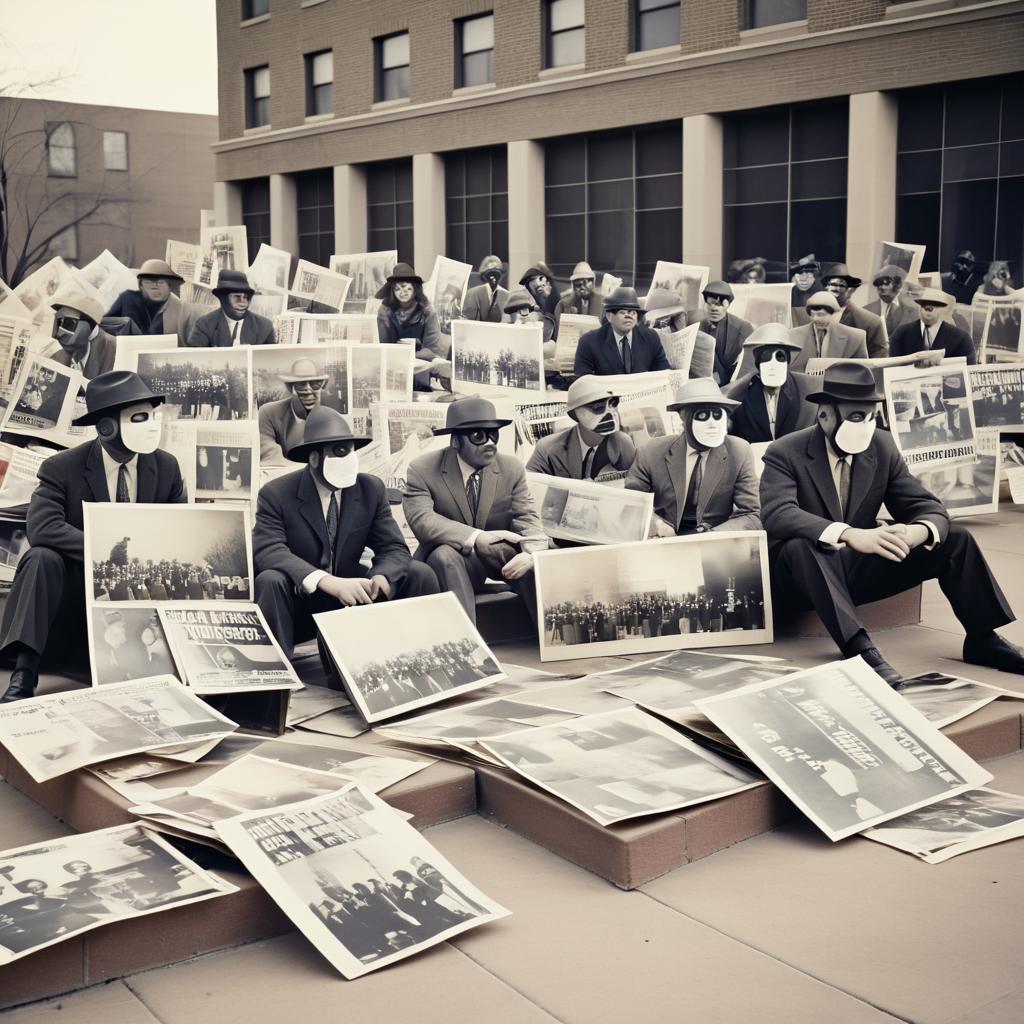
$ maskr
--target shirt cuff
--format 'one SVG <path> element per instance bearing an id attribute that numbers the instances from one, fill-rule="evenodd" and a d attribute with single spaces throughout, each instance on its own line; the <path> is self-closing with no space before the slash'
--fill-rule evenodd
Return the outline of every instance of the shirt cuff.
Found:
<path id="1" fill-rule="evenodd" d="M 841 542 L 840 538 L 845 531 L 850 528 L 847 523 L 835 522 L 826 527 L 818 538 L 818 542 L 837 550 L 845 547 L 845 543 Z"/>
<path id="2" fill-rule="evenodd" d="M 313 571 L 304 578 L 300 584 L 300 588 L 303 593 L 307 595 L 311 595 L 316 592 L 320 580 L 330 575 L 326 571 L 317 569 Z"/>
<path id="3" fill-rule="evenodd" d="M 465 542 L 465 546 L 468 551 L 471 552 L 475 549 L 475 544 L 477 539 L 482 532 L 480 529 L 474 529 Z"/>
<path id="4" fill-rule="evenodd" d="M 930 543 L 923 544 L 925 550 L 932 550 L 941 543 L 941 537 L 937 528 L 930 520 L 917 520 L 915 524 L 925 525 L 929 531 L 932 539 Z"/>

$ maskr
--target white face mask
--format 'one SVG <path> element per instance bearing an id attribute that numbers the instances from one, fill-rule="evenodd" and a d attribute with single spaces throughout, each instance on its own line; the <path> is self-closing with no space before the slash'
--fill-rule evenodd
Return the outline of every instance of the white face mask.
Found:
<path id="1" fill-rule="evenodd" d="M 779 387 L 786 382 L 788 371 L 788 361 L 779 361 L 773 357 L 760 363 L 758 370 L 762 385 L 769 387 Z"/>
<path id="2" fill-rule="evenodd" d="M 620 429 L 620 423 L 618 409 L 608 408 L 605 412 L 596 413 L 585 407 L 581 407 L 574 411 L 578 421 L 581 426 L 593 432 L 603 435 L 611 435 Z"/>
<path id="3" fill-rule="evenodd" d="M 870 445 L 876 426 L 876 420 L 873 415 L 860 422 L 855 422 L 845 419 L 836 430 L 833 436 L 833 446 L 841 453 L 847 455 L 854 455 L 864 452 Z"/>
<path id="4" fill-rule="evenodd" d="M 355 450 L 343 457 L 327 457 L 323 459 L 323 474 L 326 481 L 333 487 L 342 489 L 354 486 L 359 470 L 358 454 Z"/>
<path id="5" fill-rule="evenodd" d="M 120 410 L 120 433 L 121 441 L 127 450 L 140 454 L 152 454 L 159 446 L 161 435 L 162 412 L 148 402 L 136 404 Z"/>
<path id="6" fill-rule="evenodd" d="M 707 448 L 712 449 L 723 444 L 727 434 L 728 424 L 728 419 L 723 410 L 718 410 L 721 414 L 717 419 L 709 417 L 708 419 L 699 420 L 695 418 L 691 421 L 691 429 L 695 440 Z"/>

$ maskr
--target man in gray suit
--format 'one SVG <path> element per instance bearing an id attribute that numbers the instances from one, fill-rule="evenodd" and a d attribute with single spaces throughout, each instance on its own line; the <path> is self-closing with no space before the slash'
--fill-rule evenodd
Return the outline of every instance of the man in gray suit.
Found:
<path id="1" fill-rule="evenodd" d="M 629 435 L 622 430 L 618 410 L 619 398 L 596 375 L 586 375 L 576 379 L 567 391 L 567 414 L 577 425 L 551 434 L 539 440 L 526 466 L 527 471 L 580 480 L 601 479 L 602 475 L 626 472 L 636 458 L 636 447 Z"/>
<path id="2" fill-rule="evenodd" d="M 116 340 L 99 326 L 103 316 L 102 305 L 75 287 L 58 292 L 50 306 L 57 313 L 54 319 L 53 336 L 61 347 L 53 356 L 54 361 L 80 371 L 87 382 L 113 369 L 116 345 Z"/>
<path id="3" fill-rule="evenodd" d="M 524 466 L 514 457 L 497 454 L 498 431 L 512 421 L 497 419 L 492 402 L 476 397 L 466 397 L 448 405 L 445 427 L 433 432 L 450 435 L 450 447 L 418 456 L 408 467 L 403 506 L 407 522 L 420 544 L 414 556 L 434 570 L 442 589 L 453 592 L 474 624 L 476 620 L 474 595 L 482 590 L 487 578 L 504 579 L 526 604 L 533 622 L 537 621 L 532 551 L 549 547 L 526 483 Z"/>
<path id="4" fill-rule="evenodd" d="M 502 261 L 495 255 L 488 255 L 481 262 L 478 273 L 483 283 L 468 290 L 463 306 L 462 315 L 464 319 L 496 323 L 501 321 L 504 304 L 509 295 L 509 291 L 499 285 L 503 272 Z"/>
<path id="5" fill-rule="evenodd" d="M 793 371 L 802 372 L 811 358 L 845 359 L 868 359 L 868 351 L 865 332 L 855 328 L 843 326 L 836 321 L 840 307 L 835 295 L 828 291 L 819 291 L 809 296 L 805 308 L 810 322 L 790 330 L 790 338 L 802 348 L 795 354 L 789 366 Z"/>
<path id="6" fill-rule="evenodd" d="M 251 345 L 274 344 L 276 339 L 272 321 L 251 311 L 249 307 L 251 299 L 255 293 L 244 273 L 234 270 L 221 270 L 218 277 L 217 287 L 211 290 L 218 299 L 221 308 L 203 315 L 196 321 L 187 342 L 187 347 L 231 347 L 235 345 Z"/>
<path id="7" fill-rule="evenodd" d="M 839 321 L 840 325 L 865 331 L 868 356 L 872 358 L 882 358 L 888 356 L 888 336 L 884 325 L 880 317 L 853 303 L 850 298 L 863 281 L 851 274 L 846 264 L 835 264 L 822 275 L 822 286 L 835 296 L 842 311 Z"/>
<path id="8" fill-rule="evenodd" d="M 729 284 L 723 281 L 713 281 L 703 289 L 704 311 L 687 313 L 687 323 L 700 322 L 699 331 L 715 339 L 714 378 L 722 386 L 732 380 L 742 351 L 743 343 L 753 330 L 753 324 L 727 311 L 734 298 L 734 294 Z"/>
<path id="9" fill-rule="evenodd" d="M 893 265 L 885 265 L 873 277 L 872 282 L 878 293 L 879 298 L 865 305 L 865 310 L 881 318 L 885 326 L 887 337 L 891 337 L 896 328 L 907 322 L 914 322 L 917 318 L 916 308 L 904 297 L 901 302 L 901 294 L 907 273 L 900 267 Z"/>
<path id="10" fill-rule="evenodd" d="M 680 436 L 655 439 L 641 449 L 626 478 L 626 488 L 654 494 L 655 516 L 652 520 L 652 536 L 665 537 L 698 533 L 714 530 L 760 530 L 758 484 L 753 453 L 748 442 L 727 435 L 728 421 L 727 411 L 740 404 L 725 397 L 712 378 L 697 378 L 687 382 L 678 392 L 677 401 L 666 408 L 680 413 L 684 426 Z"/>
<path id="11" fill-rule="evenodd" d="M 258 420 L 260 439 L 260 461 L 262 465 L 291 466 L 287 454 L 293 446 L 302 443 L 308 413 L 320 405 L 323 391 L 327 383 L 327 377 L 316 365 L 313 359 L 301 358 L 293 362 L 290 372 L 280 374 L 280 378 L 291 392 L 291 397 L 267 403 L 259 409 Z"/>

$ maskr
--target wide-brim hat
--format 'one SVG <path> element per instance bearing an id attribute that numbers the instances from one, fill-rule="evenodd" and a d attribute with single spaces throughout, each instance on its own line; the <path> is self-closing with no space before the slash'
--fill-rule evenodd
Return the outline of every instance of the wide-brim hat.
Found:
<path id="1" fill-rule="evenodd" d="M 603 301 L 603 306 L 606 311 L 613 311 L 627 309 L 632 309 L 638 312 L 643 311 L 636 292 L 632 287 L 621 286 L 614 289 Z"/>
<path id="2" fill-rule="evenodd" d="M 539 310 L 539 306 L 531 294 L 524 288 L 520 288 L 510 292 L 503 305 L 502 312 L 511 313 L 517 309 L 527 307 L 533 310 Z"/>
<path id="3" fill-rule="evenodd" d="M 902 268 L 893 264 L 889 264 L 882 267 L 872 275 L 872 285 L 877 285 L 879 281 L 884 278 L 898 278 L 901 283 L 907 278 L 907 272 Z"/>
<path id="4" fill-rule="evenodd" d="M 665 317 L 677 315 L 686 311 L 686 308 L 678 294 L 668 289 L 656 288 L 648 295 L 645 306 L 645 320 L 650 323 Z"/>
<path id="5" fill-rule="evenodd" d="M 101 303 L 81 290 L 72 286 L 57 291 L 51 302 L 51 308 L 56 311 L 65 306 L 75 309 L 95 326 L 99 324 L 103 318 L 105 310 Z"/>
<path id="6" fill-rule="evenodd" d="M 824 306 L 828 308 L 833 312 L 838 312 L 840 308 L 836 296 L 828 291 L 820 290 L 809 295 L 804 304 L 805 310 L 810 307 L 815 306 Z"/>
<path id="7" fill-rule="evenodd" d="M 139 278 L 147 277 L 158 278 L 164 278 L 180 282 L 184 282 L 184 278 L 172 269 L 168 263 L 161 259 L 153 258 L 145 261 L 138 270 L 136 276 Z"/>
<path id="8" fill-rule="evenodd" d="M 820 279 L 823 285 L 833 279 L 840 279 L 844 281 L 847 287 L 856 288 L 862 284 L 862 279 L 852 274 L 846 264 L 840 263 L 831 266 L 827 271 L 823 272 Z"/>
<path id="9" fill-rule="evenodd" d="M 287 453 L 287 459 L 296 462 L 307 462 L 309 452 L 326 445 L 349 441 L 353 442 L 357 450 L 371 443 L 372 438 L 353 434 L 346 418 L 335 410 L 323 406 L 319 406 L 309 412 L 306 418 L 302 442 L 291 447 Z"/>
<path id="10" fill-rule="evenodd" d="M 527 286 L 529 281 L 539 276 L 543 276 L 553 281 L 553 276 L 552 272 L 545 262 L 539 260 L 530 266 L 521 277 L 518 282 L 521 286 Z"/>
<path id="11" fill-rule="evenodd" d="M 212 294 L 219 297 L 226 294 L 243 292 L 251 296 L 255 293 L 255 289 L 250 286 L 246 274 L 238 270 L 224 269 L 219 272 L 216 286 L 212 290 Z"/>
<path id="12" fill-rule="evenodd" d="M 731 301 L 734 299 L 734 293 L 731 287 L 727 282 L 721 280 L 717 280 L 708 283 L 701 291 L 702 296 L 706 296 L 711 295 Z"/>
<path id="13" fill-rule="evenodd" d="M 569 387 L 566 396 L 566 413 L 596 401 L 620 397 L 599 378 L 591 373 L 577 378 Z"/>
<path id="14" fill-rule="evenodd" d="M 807 395 L 806 400 L 817 403 L 839 401 L 868 402 L 882 402 L 885 396 L 877 392 L 874 374 L 869 367 L 851 363 L 836 363 L 826 369 L 821 390 Z"/>
<path id="15" fill-rule="evenodd" d="M 954 297 L 938 289 L 930 288 L 924 288 L 913 296 L 914 301 L 919 305 L 924 304 L 947 307 L 956 303 Z"/>
<path id="16" fill-rule="evenodd" d="M 277 376 L 285 383 L 294 383 L 304 381 L 323 379 L 327 377 L 326 371 L 320 370 L 313 359 L 307 358 L 302 358 L 292 362 L 290 373 L 282 373 Z"/>
<path id="17" fill-rule="evenodd" d="M 677 390 L 675 401 L 666 406 L 668 411 L 679 411 L 690 406 L 703 405 L 715 405 L 727 408 L 739 406 L 741 403 L 724 396 L 718 384 L 710 377 L 690 379 Z"/>
<path id="18" fill-rule="evenodd" d="M 803 346 L 792 339 L 787 328 L 781 324 L 771 322 L 758 326 L 743 343 L 743 349 L 754 349 L 763 347 L 782 348 L 792 351 L 802 351 Z"/>
<path id="19" fill-rule="evenodd" d="M 499 429 L 510 424 L 511 420 L 498 418 L 493 403 L 485 399 L 474 396 L 457 399 L 449 404 L 446 413 L 446 422 L 444 428 L 433 428 L 433 434 L 438 435 L 450 434 L 456 431 L 479 429 Z"/>
<path id="20" fill-rule="evenodd" d="M 500 274 L 504 273 L 504 266 L 500 258 L 496 255 L 489 255 L 484 257 L 479 266 L 477 273 L 481 277 L 490 272 L 497 272 Z"/>
<path id="21" fill-rule="evenodd" d="M 165 395 L 153 392 L 142 378 L 135 371 L 113 370 L 94 377 L 87 385 L 85 393 L 87 412 L 71 422 L 74 427 L 95 425 L 103 416 L 111 414 L 129 406 L 144 402 L 148 402 L 155 406 L 165 402 Z"/>
<path id="22" fill-rule="evenodd" d="M 580 261 L 573 269 L 569 277 L 570 282 L 578 280 L 586 280 L 595 281 L 596 277 L 595 273 L 586 261 Z"/>
<path id="23" fill-rule="evenodd" d="M 423 283 L 422 277 L 418 275 L 412 266 L 406 263 L 398 263 L 394 268 L 376 294 L 376 299 L 383 299 L 387 297 L 393 284 L 397 281 L 407 281 L 421 287 Z"/>

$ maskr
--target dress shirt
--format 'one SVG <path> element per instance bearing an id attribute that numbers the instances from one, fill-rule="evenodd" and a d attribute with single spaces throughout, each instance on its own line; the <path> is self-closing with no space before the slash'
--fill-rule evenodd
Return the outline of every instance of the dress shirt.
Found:
<path id="1" fill-rule="evenodd" d="M 92 342 L 99 333 L 99 326 L 97 325 L 92 329 L 83 355 L 81 359 L 72 361 L 70 365 L 71 369 L 84 374 L 86 364 L 91 353 Z"/>
<path id="2" fill-rule="evenodd" d="M 630 356 L 632 356 L 632 333 L 631 331 L 624 335 L 619 334 L 613 327 L 613 336 L 615 340 L 616 348 L 622 358 L 623 340 L 625 340 L 630 352 Z M 632 368 L 632 360 L 630 369 Z"/>
<path id="3" fill-rule="evenodd" d="M 342 493 L 340 489 L 334 491 L 322 485 L 320 481 L 314 477 L 314 481 L 320 498 L 323 515 L 326 522 L 331 494 L 335 494 L 338 505 L 339 517 L 341 509 L 341 499 Z M 302 580 L 301 587 L 302 592 L 308 595 L 314 594 L 321 579 L 332 574 L 317 568 Z"/>
<path id="4" fill-rule="evenodd" d="M 460 455 L 456 455 L 462 477 L 464 490 L 467 487 L 470 476 L 477 470 L 463 459 Z M 469 548 L 474 548 L 476 540 L 482 531 L 476 528 L 471 534 L 467 541 Z"/>
<path id="5" fill-rule="evenodd" d="M 118 475 L 121 463 L 113 459 L 101 445 L 102 455 L 109 499 L 111 501 L 116 501 Z M 131 502 L 137 502 L 137 473 L 138 455 L 133 455 L 131 459 L 123 465 L 127 467 L 129 497 Z"/>
<path id="6" fill-rule="evenodd" d="M 938 324 L 933 328 L 926 326 L 921 320 L 922 334 L 922 345 L 925 350 L 931 350 L 938 328 Z"/>
<path id="7" fill-rule="evenodd" d="M 779 392 L 778 388 L 767 389 L 762 384 L 762 389 L 769 423 L 771 438 L 776 438 L 776 424 Z"/>
<path id="8" fill-rule="evenodd" d="M 592 462 L 596 459 L 596 454 L 601 442 L 593 446 L 589 446 L 583 438 L 579 427 L 577 424 L 576 431 L 582 455 L 582 465 L 581 469 L 585 470 L 587 466 L 587 460 L 590 453 L 595 453 L 591 457 L 591 472 L 593 472 Z M 589 479 L 591 478 L 584 474 L 583 479 Z"/>
<path id="9" fill-rule="evenodd" d="M 224 313 L 223 316 L 228 328 L 229 334 L 233 340 L 240 340 L 240 338 L 244 317 L 240 319 L 236 320 Z M 237 324 L 238 337 L 235 339 L 235 332 L 236 326 Z"/>

